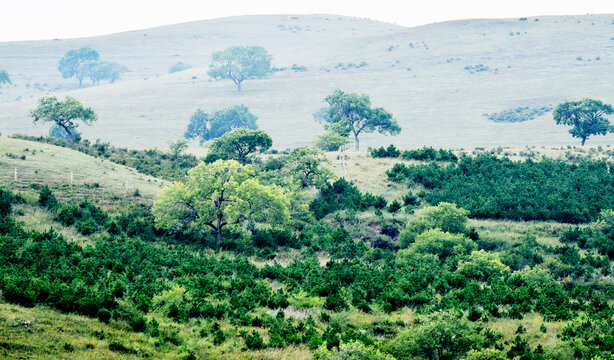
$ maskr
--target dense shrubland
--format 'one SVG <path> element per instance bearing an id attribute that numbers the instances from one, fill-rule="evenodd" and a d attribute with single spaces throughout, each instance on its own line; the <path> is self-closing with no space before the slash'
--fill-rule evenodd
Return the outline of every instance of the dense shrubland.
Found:
<path id="1" fill-rule="evenodd" d="M 89 316 L 115 327 L 146 335 L 157 348 L 173 349 L 193 358 L 223 358 L 227 353 L 301 347 L 313 352 L 315 359 L 537 359 L 612 358 L 614 285 L 608 280 L 614 271 L 614 215 L 610 198 L 611 170 L 605 163 L 585 161 L 575 166 L 552 160 L 517 162 L 488 156 L 464 157 L 457 162 L 445 151 L 419 150 L 420 165 L 397 165 L 388 173 L 391 180 L 420 185 L 419 197 L 412 188 L 402 198 L 389 201 L 379 195 L 362 192 L 354 183 L 327 173 L 321 152 L 305 149 L 245 165 L 223 160 L 198 165 L 188 176 L 157 153 L 135 152 L 106 147 L 100 156 L 146 167 L 157 158 L 161 162 L 148 171 L 183 181 L 175 183 L 205 196 L 206 188 L 190 187 L 192 181 L 210 184 L 226 176 L 235 188 L 246 186 L 261 191 L 272 191 L 290 218 L 267 227 L 269 213 L 250 212 L 264 197 L 250 197 L 248 191 L 235 193 L 229 212 L 221 214 L 241 219 L 233 226 L 220 227 L 220 242 L 206 224 L 206 215 L 212 208 L 196 195 L 180 191 L 172 203 L 159 199 L 154 208 L 139 205 L 113 216 L 88 199 L 70 205 L 57 199 L 52 188 L 43 186 L 36 201 L 0 188 L 0 289 L 5 300 L 28 307 L 43 304 L 61 311 Z M 591 221 L 589 225 L 572 226 L 556 235 L 558 241 L 545 244 L 529 231 L 508 242 L 476 231 L 470 217 L 525 219 L 552 219 L 577 223 Z M 73 227 L 90 240 L 85 247 L 72 243 L 54 231 L 31 231 L 15 220 L 15 207 L 25 203 L 51 215 L 56 226 Z M 534 313 L 543 321 L 537 334 L 521 326 L 511 335 L 495 330 L 494 324 L 521 320 Z M 555 342 L 536 341 L 540 334 L 552 333 L 553 324 L 562 324 Z M 110 351 L 153 356 L 119 343 L 109 347 Z M 87 152 L 97 150 L 100 144 L 65 143 Z M 167 205 L 178 218 L 158 216 Z M 208 197 L 216 205 L 215 194 L 235 191 L 214 189 Z M 174 221 L 196 222 L 189 226 L 168 226 Z M 411 216 L 397 212 L 403 207 L 417 213 Z M 371 224 L 365 229 L 360 221 L 366 217 Z M 179 156 L 179 163 L 193 161 Z M 174 206 L 183 200 L 184 209 Z"/>

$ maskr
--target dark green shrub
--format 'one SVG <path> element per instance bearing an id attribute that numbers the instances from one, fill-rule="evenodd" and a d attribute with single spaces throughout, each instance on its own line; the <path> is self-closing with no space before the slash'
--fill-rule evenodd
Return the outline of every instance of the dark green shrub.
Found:
<path id="1" fill-rule="evenodd" d="M 250 334 L 246 334 L 245 337 L 245 343 L 248 349 L 251 350 L 257 350 L 261 349 L 265 346 L 264 345 L 262 337 L 257 331 L 253 330 Z"/>

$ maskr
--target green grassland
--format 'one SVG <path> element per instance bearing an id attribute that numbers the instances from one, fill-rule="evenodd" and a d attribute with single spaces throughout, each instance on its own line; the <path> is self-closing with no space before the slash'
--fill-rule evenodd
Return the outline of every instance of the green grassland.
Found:
<path id="1" fill-rule="evenodd" d="M 495 123 L 483 115 L 526 106 L 535 108 L 584 97 L 598 98 L 610 103 L 614 101 L 614 91 L 608 79 L 613 64 L 611 31 L 614 15 L 592 15 L 486 20 L 464 20 L 408 28 L 362 19 L 325 15 L 298 16 L 276 15 L 229 18 L 176 25 L 92 38 L 0 43 L 0 66 L 11 74 L 14 85 L 0 89 L 0 121 L 3 133 L 45 134 L 48 128 L 34 127 L 27 115 L 38 98 L 46 94 L 72 95 L 93 108 L 101 117 L 93 127 L 80 129 L 87 139 L 111 141 L 116 145 L 138 148 L 166 147 L 167 141 L 182 137 L 192 113 L 198 108 L 209 111 L 235 104 L 244 104 L 259 117 L 259 126 L 273 136 L 275 147 L 280 149 L 308 144 L 321 129 L 311 115 L 324 104 L 322 99 L 334 89 L 369 93 L 375 106 L 383 106 L 397 118 L 403 130 L 393 142 L 405 148 L 427 145 L 452 148 L 484 146 L 565 145 L 576 143 L 564 128 L 554 125 L 550 111 L 530 121 L 515 123 Z M 277 72 L 265 79 L 245 81 L 243 93 L 237 93 L 231 81 L 213 81 L 206 75 L 211 53 L 232 45 L 262 45 L 273 55 L 273 67 L 288 69 Z M 76 79 L 62 79 L 56 65 L 67 50 L 82 46 L 93 47 L 105 59 L 125 64 L 130 70 L 119 82 L 76 90 Z M 362 146 L 381 146 L 391 141 L 380 135 L 364 134 Z M 194 66 L 188 70 L 168 75 L 167 68 L 179 60 Z M 590 138 L 589 144 L 607 144 L 613 138 L 609 136 Z M 306 71 L 291 70 L 293 65 L 305 67 Z M 485 71 L 472 71 L 480 63 Z"/>

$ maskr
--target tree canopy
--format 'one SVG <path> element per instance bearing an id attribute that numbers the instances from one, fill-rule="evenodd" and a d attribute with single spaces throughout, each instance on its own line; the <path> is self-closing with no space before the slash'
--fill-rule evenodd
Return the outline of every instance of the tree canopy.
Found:
<path id="1" fill-rule="evenodd" d="M 221 137 L 223 135 L 235 129 L 241 128 L 250 129 L 257 129 L 258 127 L 256 123 L 257 117 L 250 112 L 246 106 L 242 105 L 235 105 L 220 110 L 216 110 L 213 114 L 209 114 L 199 109 L 191 116 L 188 128 L 184 135 L 185 139 L 198 139 L 201 145 L 206 141 Z"/>
<path id="2" fill-rule="evenodd" d="M 74 129 L 79 126 L 78 119 L 88 126 L 97 120 L 97 116 L 93 109 L 84 107 L 83 104 L 73 97 L 67 96 L 64 101 L 60 101 L 54 96 L 48 96 L 39 99 L 37 108 L 30 111 L 30 116 L 34 118 L 34 123 L 41 122 L 45 123 L 50 122 L 62 128 L 69 136 L 72 142 L 74 139 Z"/>
<path id="3" fill-rule="evenodd" d="M 327 151 L 337 151 L 344 148 L 349 142 L 347 135 L 343 136 L 337 132 L 333 130 L 327 129 L 322 134 L 318 135 L 314 141 L 314 146 L 322 150 Z"/>
<path id="4" fill-rule="evenodd" d="M 261 130 L 236 129 L 214 140 L 209 147 L 209 151 L 206 162 L 211 162 L 218 159 L 230 160 L 231 159 L 239 161 L 242 164 L 249 162 L 249 155 L 258 152 L 263 152 L 269 149 L 272 145 L 272 140 L 268 134 Z"/>
<path id="5" fill-rule="evenodd" d="M 369 96 L 365 94 L 346 93 L 338 89 L 324 99 L 329 105 L 328 110 L 319 116 L 321 117 L 316 116 L 316 120 L 324 121 L 326 130 L 334 130 L 342 136 L 347 136 L 353 134 L 355 142 L 355 150 L 359 151 L 359 136 L 362 132 L 367 133 L 377 132 L 387 135 L 396 135 L 400 133 L 401 129 L 396 121 L 389 112 L 380 107 L 376 108 L 372 108 Z"/>
<path id="6" fill-rule="evenodd" d="M 111 83 L 113 83 L 120 78 L 122 74 L 128 71 L 127 67 L 114 62 L 95 60 L 90 60 L 82 63 L 77 70 L 77 76 L 81 79 L 89 77 L 92 82 L 92 84 L 97 85 L 103 80 L 107 80 Z"/>
<path id="7" fill-rule="evenodd" d="M 321 186 L 334 176 L 334 173 L 324 165 L 329 161 L 320 150 L 307 147 L 300 147 L 292 151 L 286 162 L 286 167 L 288 174 L 293 176 L 299 179 L 302 187 L 315 186 Z"/>
<path id="8" fill-rule="evenodd" d="M 573 137 L 580 138 L 583 147 L 589 136 L 596 135 L 605 135 L 609 132 L 613 132 L 614 130 L 606 116 L 614 113 L 613 107 L 598 100 L 587 98 L 577 101 L 567 101 L 558 105 L 552 114 L 557 124 L 572 126 L 569 132 Z"/>
<path id="9" fill-rule="evenodd" d="M 84 62 L 91 61 L 97 61 L 99 58 L 99 53 L 95 50 L 83 46 L 82 48 L 69 50 L 61 60 L 60 60 L 58 68 L 63 78 L 67 79 L 76 76 L 79 81 L 79 87 L 82 87 L 82 81 L 85 76 L 84 74 L 79 72 L 79 68 Z"/>
<path id="10" fill-rule="evenodd" d="M 216 52 L 212 55 L 212 62 L 209 68 L 208 74 L 215 79 L 230 79 L 235 83 L 239 92 L 241 91 L 241 83 L 246 80 L 265 77 L 270 71 L 270 65 L 271 57 L 263 47 L 257 46 L 232 46 L 222 51 Z"/>
<path id="11" fill-rule="evenodd" d="M 170 230 L 179 230 L 189 228 L 202 231 L 207 228 L 212 229 L 216 236 L 217 245 L 221 245 L 222 229 L 227 226 L 235 226 L 248 222 L 255 224 L 267 224 L 271 226 L 281 225 L 289 220 L 289 202 L 280 187 L 262 185 L 256 177 L 254 169 L 250 166 L 245 166 L 233 160 L 226 161 L 219 160 L 211 164 L 202 163 L 190 170 L 184 182 L 179 182 L 162 190 L 154 204 L 152 211 L 155 218 L 156 226 Z"/>
<path id="12" fill-rule="evenodd" d="M 8 72 L 5 70 L 0 69 L 0 85 L 5 84 L 12 84 Z"/>

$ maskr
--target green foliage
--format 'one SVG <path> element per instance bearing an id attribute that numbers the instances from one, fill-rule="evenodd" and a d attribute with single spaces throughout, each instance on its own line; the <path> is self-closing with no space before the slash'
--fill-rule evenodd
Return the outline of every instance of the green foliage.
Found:
<path id="1" fill-rule="evenodd" d="M 423 147 L 425 148 L 414 150 L 407 150 L 402 153 L 402 158 L 405 160 L 436 161 L 450 162 L 454 162 L 458 161 L 458 157 L 450 150 L 446 150 L 442 149 L 436 150 L 431 147 Z"/>
<path id="2" fill-rule="evenodd" d="M 338 89 L 325 98 L 329 106 L 323 119 L 326 130 L 333 130 L 343 137 L 353 133 L 357 152 L 359 149 L 359 143 L 358 136 L 362 133 L 368 133 L 377 132 L 384 134 L 396 135 L 400 133 L 401 129 L 390 113 L 382 108 L 372 108 L 368 94 L 364 94 L 346 93 Z"/>
<path id="3" fill-rule="evenodd" d="M 7 84 L 12 84 L 8 73 L 6 70 L 0 69 L 0 85 Z"/>
<path id="4" fill-rule="evenodd" d="M 464 360 L 508 360 L 508 358 L 504 352 L 500 350 L 496 349 L 485 349 L 480 351 L 474 350 L 470 350 Z"/>
<path id="5" fill-rule="evenodd" d="M 172 155 L 172 160 L 177 160 L 180 156 L 188 147 L 187 141 L 181 139 L 174 142 L 170 141 L 169 142 L 169 148 Z"/>
<path id="6" fill-rule="evenodd" d="M 257 350 L 261 349 L 265 346 L 264 345 L 262 337 L 257 331 L 254 330 L 250 333 L 245 335 L 245 344 L 249 350 Z"/>
<path id="7" fill-rule="evenodd" d="M 438 205 L 425 208 L 421 217 L 415 218 L 408 222 L 406 228 L 400 232 L 399 239 L 401 248 L 405 248 L 415 241 L 416 237 L 426 231 L 432 229 L 439 229 L 445 232 L 457 234 L 463 234 L 467 233 L 466 224 L 468 220 L 468 211 L 458 207 L 454 204 L 442 202 Z"/>
<path id="8" fill-rule="evenodd" d="M 343 150 L 349 142 L 347 135 L 343 136 L 337 132 L 333 130 L 328 129 L 321 134 L 316 137 L 313 143 L 315 147 L 320 149 L 324 151 L 336 151 Z"/>
<path id="9" fill-rule="evenodd" d="M 249 154 L 261 153 L 269 149 L 272 145 L 272 140 L 268 134 L 261 130 L 236 129 L 212 141 L 205 162 L 212 162 L 220 159 L 225 160 L 235 160 L 243 164 L 250 162 Z"/>
<path id="10" fill-rule="evenodd" d="M 184 135 L 186 139 L 198 139 L 201 145 L 206 141 L 218 138 L 232 130 L 241 128 L 254 130 L 258 128 L 256 124 L 257 117 L 249 112 L 248 108 L 243 105 L 236 105 L 216 111 L 212 114 L 208 114 L 199 109 L 191 116 L 188 128 Z"/>
<path id="11" fill-rule="evenodd" d="M 39 122 L 45 123 L 50 122 L 64 129 L 72 141 L 74 141 L 73 131 L 78 127 L 77 119 L 81 121 L 88 126 L 97 120 L 97 116 L 92 108 L 85 108 L 79 101 L 68 95 L 64 101 L 59 101 L 55 96 L 49 97 L 39 98 L 37 107 L 30 112 L 30 116 L 34 119 L 34 123 Z"/>
<path id="12" fill-rule="evenodd" d="M 80 73 L 79 69 L 82 64 L 88 61 L 96 61 L 100 58 L 98 52 L 89 48 L 84 47 L 82 48 L 69 50 L 61 60 L 60 60 L 58 68 L 63 78 L 67 79 L 73 77 L 77 77 L 79 81 L 79 87 L 82 87 L 82 81 L 85 75 Z"/>
<path id="13" fill-rule="evenodd" d="M 58 202 L 55 196 L 47 185 L 44 185 L 40 191 L 39 195 L 39 199 L 38 201 L 41 206 L 49 209 L 53 209 L 57 207 L 58 203 Z"/>
<path id="14" fill-rule="evenodd" d="M 77 130 L 73 128 L 69 128 L 69 133 L 63 128 L 57 125 L 58 124 L 53 124 L 49 131 L 49 137 L 68 141 L 72 141 L 77 142 L 81 141 L 81 134 Z"/>
<path id="15" fill-rule="evenodd" d="M 371 150 L 370 155 L 371 157 L 376 158 L 398 158 L 401 154 L 401 152 L 392 144 L 386 148 L 382 147 Z"/>
<path id="16" fill-rule="evenodd" d="M 377 349 L 371 346 L 367 346 L 360 342 L 356 341 L 351 341 L 347 343 L 341 342 L 339 346 L 340 347 L 329 350 L 325 345 L 318 348 L 314 355 L 314 360 L 352 360 L 356 359 L 365 360 L 395 360 L 392 356 L 381 352 Z"/>
<path id="17" fill-rule="evenodd" d="M 558 124 L 572 126 L 569 132 L 573 137 L 580 138 L 583 147 L 588 137 L 594 135 L 605 135 L 614 130 L 606 116 L 614 114 L 614 108 L 610 105 L 598 100 L 587 98 L 578 101 L 567 101 L 558 105 L 553 113 L 554 120 Z"/>
<path id="18" fill-rule="evenodd" d="M 483 250 L 473 251 L 467 260 L 461 260 L 458 265 L 456 272 L 468 278 L 475 279 L 479 281 L 486 281 L 492 278 L 502 277 L 510 272 L 509 267 L 502 263 L 500 257 L 495 253 L 490 253 Z"/>
<path id="19" fill-rule="evenodd" d="M 559 161 L 544 159 L 538 162 L 530 160 L 514 162 L 506 158 L 501 159 L 490 155 L 480 155 L 474 158 L 466 157 L 460 160 L 458 164 L 445 166 L 434 163 L 423 165 L 408 166 L 398 164 L 386 173 L 391 181 L 402 181 L 408 178 L 430 190 L 423 197 L 430 203 L 450 202 L 468 210 L 471 217 L 519 220 L 552 220 L 569 223 L 579 223 L 593 220 L 601 210 L 614 207 L 614 177 L 607 163 L 599 161 L 584 161 L 576 165 Z"/>
<path id="20" fill-rule="evenodd" d="M 318 195 L 318 197 L 311 202 L 310 207 L 316 218 L 320 219 L 329 214 L 339 210 L 348 210 L 361 211 L 371 207 L 378 209 L 382 209 L 386 207 L 386 200 L 380 196 L 374 196 L 368 193 L 362 194 L 354 184 L 342 178 L 340 178 L 332 184 L 325 184 Z"/>
<path id="21" fill-rule="evenodd" d="M 414 253 L 421 254 L 434 254 L 438 256 L 441 261 L 443 261 L 449 257 L 454 257 L 466 255 L 477 249 L 477 244 L 462 234 L 453 234 L 445 232 L 439 229 L 431 229 L 417 236 L 415 242 L 408 247 L 407 250 L 402 251 L 410 254 Z"/>
<path id="22" fill-rule="evenodd" d="M 169 74 L 186 70 L 192 68 L 192 66 L 184 63 L 180 61 L 174 64 L 175 65 L 170 66 L 168 70 Z"/>
<path id="23" fill-rule="evenodd" d="M 553 107 L 550 105 L 533 108 L 527 107 L 519 107 L 512 109 L 507 109 L 503 111 L 498 113 L 488 114 L 483 114 L 490 120 L 496 122 L 502 122 L 509 123 L 522 122 L 532 120 L 548 112 L 552 111 Z"/>
<path id="24" fill-rule="evenodd" d="M 213 53 L 212 58 L 212 63 L 210 64 L 208 74 L 215 79 L 229 79 L 233 81 L 237 87 L 237 91 L 241 91 L 241 83 L 246 80 L 266 77 L 270 72 L 270 65 L 271 57 L 263 47 L 257 46 L 233 46 L 221 51 Z"/>
<path id="25" fill-rule="evenodd" d="M 326 166 L 329 162 L 322 152 L 317 149 L 306 147 L 301 147 L 293 150 L 286 160 L 285 169 L 288 175 L 297 178 L 300 182 L 302 187 L 307 187 L 312 186 L 321 187 L 334 177 L 334 173 Z"/>
<path id="26" fill-rule="evenodd" d="M 460 318 L 453 312 L 435 312 L 427 317 L 424 321 L 412 328 L 401 332 L 397 338 L 390 344 L 390 352 L 399 359 L 410 359 L 417 357 L 436 360 L 445 359 L 459 359 L 473 346 L 480 341 L 470 327 L 467 321 Z"/>
<path id="27" fill-rule="evenodd" d="M 218 246 L 221 244 L 222 230 L 225 226 L 235 226 L 246 222 L 253 223 L 265 223 L 273 226 L 284 224 L 289 220 L 288 201 L 282 189 L 274 185 L 268 186 L 262 185 L 255 176 L 254 170 L 249 166 L 244 166 L 233 160 L 227 161 L 219 160 L 211 164 L 202 163 L 188 172 L 188 176 L 184 182 L 179 182 L 162 190 L 152 210 L 158 227 L 175 231 L 190 229 L 200 231 L 210 228 L 215 232 Z"/>

